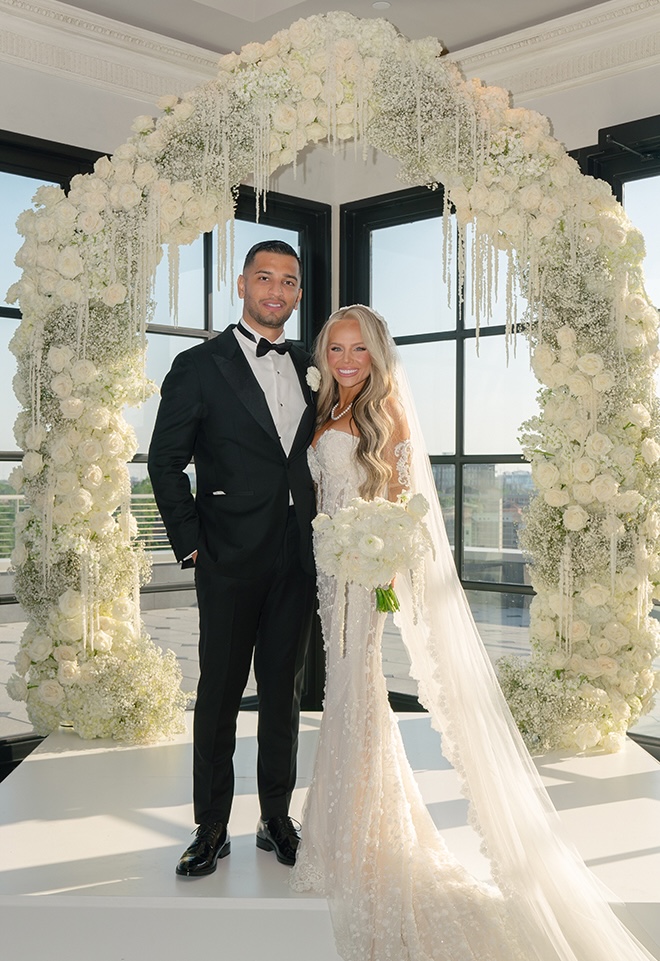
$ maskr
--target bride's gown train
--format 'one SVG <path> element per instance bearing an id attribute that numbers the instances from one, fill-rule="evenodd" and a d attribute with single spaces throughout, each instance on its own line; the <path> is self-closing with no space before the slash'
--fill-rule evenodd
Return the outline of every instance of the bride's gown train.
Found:
<path id="1" fill-rule="evenodd" d="M 374 611 L 373 593 L 355 585 L 337 590 L 337 580 L 319 573 L 318 589 L 327 665 L 326 691 L 313 778 L 304 804 L 302 840 L 290 883 L 297 891 L 314 890 L 328 897 L 338 953 L 347 961 L 564 961 L 618 961 L 650 957 L 624 930 L 623 937 L 630 952 L 618 956 L 607 949 L 583 952 L 579 936 L 575 954 L 569 943 L 556 950 L 557 934 L 544 932 L 530 941 L 529 916 L 521 915 L 516 898 L 476 881 L 448 851 L 426 808 L 408 762 L 394 714 L 389 706 L 381 659 L 381 644 L 385 615 Z M 356 438 L 331 428 L 308 453 L 320 511 L 333 515 L 357 495 L 362 476 L 353 455 Z M 577 931 L 586 918 L 572 918 Z"/>

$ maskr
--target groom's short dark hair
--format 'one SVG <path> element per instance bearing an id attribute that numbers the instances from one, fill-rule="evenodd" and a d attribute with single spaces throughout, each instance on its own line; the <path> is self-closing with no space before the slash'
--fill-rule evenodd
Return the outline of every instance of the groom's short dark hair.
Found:
<path id="1" fill-rule="evenodd" d="M 247 269 L 254 260 L 257 254 L 261 252 L 275 253 L 294 257 L 298 264 L 300 276 L 302 279 L 302 264 L 299 256 L 294 248 L 284 241 L 274 239 L 260 242 L 252 246 L 247 253 L 243 265 L 243 272 Z"/>

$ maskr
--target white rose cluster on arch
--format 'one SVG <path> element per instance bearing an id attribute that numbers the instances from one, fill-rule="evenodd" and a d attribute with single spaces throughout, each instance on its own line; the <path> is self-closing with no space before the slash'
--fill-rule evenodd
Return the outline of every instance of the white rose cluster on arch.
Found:
<path id="1" fill-rule="evenodd" d="M 205 231 L 232 221 L 236 187 L 250 175 L 260 196 L 272 171 L 295 160 L 308 143 L 353 141 L 378 148 L 399 160 L 407 183 L 445 186 L 445 210 L 453 205 L 460 232 L 471 231 L 469 275 L 477 318 L 488 317 L 500 259 L 508 264 L 507 302 L 512 308 L 515 283 L 527 298 L 533 369 L 541 382 L 541 415 L 525 426 L 524 442 L 538 490 L 527 516 L 523 539 L 533 564 L 532 642 L 536 653 L 527 675 L 502 672 L 505 691 L 527 719 L 521 726 L 530 743 L 539 742 L 539 721 L 529 699 L 556 704 L 563 685 L 572 709 L 542 716 L 544 744 L 616 747 L 627 725 L 649 707 L 654 688 L 655 623 L 648 618 L 652 590 L 660 578 L 656 546 L 660 523 L 656 511 L 660 454 L 653 376 L 657 361 L 657 316 L 645 294 L 641 269 L 644 242 L 604 184 L 582 175 L 538 113 L 511 107 L 505 91 L 463 79 L 436 39 L 409 42 L 385 21 L 335 13 L 299 20 L 264 43 L 253 43 L 221 58 L 217 78 L 182 96 L 161 97 L 159 117 L 138 116 L 130 139 L 87 174 L 74 177 L 68 194 L 55 187 L 42 187 L 17 224 L 26 240 L 16 258 L 24 273 L 9 295 L 19 301 L 24 317 L 11 345 L 19 364 L 14 388 L 24 408 L 15 428 L 26 458 L 14 478 L 27 498 L 14 559 L 18 588 L 31 618 L 10 688 L 38 704 L 46 727 L 74 707 L 75 660 L 106 711 L 109 688 L 89 669 L 91 651 L 108 658 L 121 649 L 122 624 L 133 623 L 140 637 L 136 585 L 145 567 L 131 530 L 125 462 L 136 444 L 121 415 L 124 404 L 141 402 L 149 388 L 144 377 L 144 330 L 152 311 L 153 278 L 164 244 L 170 245 L 171 289 L 176 302 L 176 249 Z M 65 616 L 59 603 L 70 590 L 80 597 L 82 615 Z M 134 604 L 133 621 L 113 615 L 112 597 Z M 128 552 L 133 586 L 119 576 Z M 225 231 L 220 231 L 220 265 L 228 259 Z M 76 658 L 62 655 L 74 645 Z M 73 544 L 83 561 L 73 561 Z M 446 253 L 453 247 L 447 228 Z"/>

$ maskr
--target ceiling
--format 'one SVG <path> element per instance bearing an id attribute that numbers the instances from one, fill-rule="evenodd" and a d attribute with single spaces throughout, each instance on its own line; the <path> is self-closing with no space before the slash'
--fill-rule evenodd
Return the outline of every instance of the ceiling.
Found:
<path id="1" fill-rule="evenodd" d="M 223 53 L 239 49 L 245 42 L 265 40 L 298 19 L 340 8 L 360 17 L 384 16 L 406 36 L 416 39 L 432 35 L 440 38 L 449 51 L 455 51 L 566 15 L 601 5 L 604 0 L 391 0 L 389 9 L 375 9 L 372 0 L 339 0 L 329 4 L 321 0 L 67 0 L 69 5 L 213 51 Z"/>

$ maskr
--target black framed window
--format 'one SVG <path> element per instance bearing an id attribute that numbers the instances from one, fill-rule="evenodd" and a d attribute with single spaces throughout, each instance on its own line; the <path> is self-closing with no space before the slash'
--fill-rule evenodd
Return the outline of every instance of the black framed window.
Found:
<path id="1" fill-rule="evenodd" d="M 492 320 L 478 331 L 470 303 L 468 275 L 464 291 L 459 290 L 456 264 L 451 260 L 443 277 L 443 191 L 415 188 L 346 204 L 340 209 L 341 249 L 340 299 L 342 303 L 366 302 L 385 316 L 398 346 L 412 386 L 459 575 L 486 643 L 494 657 L 506 652 L 528 653 L 529 606 L 533 593 L 523 556 L 517 545 L 516 530 L 533 489 L 529 465 L 524 460 L 516 437 L 521 422 L 536 411 L 537 383 L 530 369 L 527 342 L 521 334 L 507 352 L 503 304 L 496 304 Z M 391 701 L 402 710 L 414 707 L 413 700 L 387 663 L 388 649 L 396 644 L 394 629 L 389 627 L 384 646 Z M 456 225 L 449 223 L 451 249 L 456 250 Z"/>

